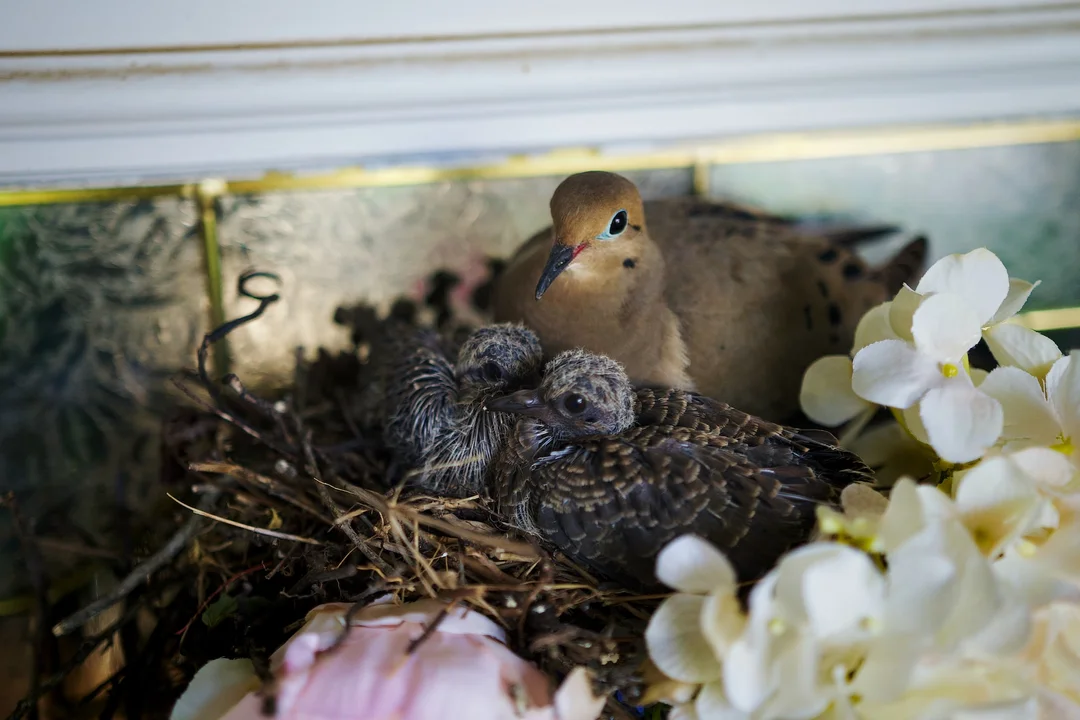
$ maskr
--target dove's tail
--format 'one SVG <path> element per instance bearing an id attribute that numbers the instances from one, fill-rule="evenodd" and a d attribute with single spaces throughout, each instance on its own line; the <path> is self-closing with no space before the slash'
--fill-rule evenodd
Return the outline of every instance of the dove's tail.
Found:
<path id="1" fill-rule="evenodd" d="M 890 294 L 895 294 L 906 284 L 913 284 L 923 270 L 928 248 L 928 239 L 924 236 L 918 236 L 906 245 L 891 259 L 872 273 L 872 279 L 882 283 Z"/>

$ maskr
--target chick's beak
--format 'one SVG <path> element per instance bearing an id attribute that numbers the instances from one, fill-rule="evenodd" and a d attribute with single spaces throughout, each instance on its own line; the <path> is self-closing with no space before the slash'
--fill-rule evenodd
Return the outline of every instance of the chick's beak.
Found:
<path id="1" fill-rule="evenodd" d="M 545 406 L 536 390 L 526 389 L 489 400 L 484 404 L 487 410 L 537 417 L 544 414 Z"/>
<path id="2" fill-rule="evenodd" d="M 535 298 L 539 301 L 552 283 L 565 269 L 577 254 L 576 248 L 556 242 L 552 247 L 546 264 L 540 276 L 536 289 Z"/>

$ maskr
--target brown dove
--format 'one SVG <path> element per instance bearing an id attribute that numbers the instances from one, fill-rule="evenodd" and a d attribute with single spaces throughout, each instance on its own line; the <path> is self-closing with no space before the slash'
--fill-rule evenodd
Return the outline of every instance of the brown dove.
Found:
<path id="1" fill-rule="evenodd" d="M 685 533 L 698 534 L 725 552 L 743 581 L 753 581 L 767 572 L 786 551 L 809 540 L 815 528 L 817 505 L 836 505 L 844 486 L 873 479 L 872 473 L 857 456 L 836 446 L 835 440 L 823 433 L 827 442 L 793 429 L 770 423 L 698 394 L 672 389 L 633 388 L 623 369 L 611 358 L 579 350 L 563 351 L 548 363 L 539 387 L 487 400 L 488 409 L 520 416 L 497 460 L 493 475 L 501 512 L 513 525 L 543 537 L 579 563 L 628 587 L 655 587 L 654 558 L 667 543 Z"/>
<path id="2" fill-rule="evenodd" d="M 926 250 L 925 238 L 915 239 L 883 267 L 871 269 L 847 247 L 853 241 L 893 232 L 893 228 L 844 228 L 832 233 L 806 231 L 791 220 L 732 204 L 687 197 L 644 202 L 633 183 L 614 173 L 594 171 L 572 175 L 558 186 L 549 204 L 554 225 L 531 238 L 514 255 L 495 284 L 494 315 L 496 322 L 522 322 L 536 332 L 547 356 L 579 346 L 621 361 L 634 383 L 699 391 L 767 419 L 787 419 L 797 411 L 802 372 L 819 356 L 850 351 L 856 324 L 864 311 L 885 300 L 920 271 Z"/>

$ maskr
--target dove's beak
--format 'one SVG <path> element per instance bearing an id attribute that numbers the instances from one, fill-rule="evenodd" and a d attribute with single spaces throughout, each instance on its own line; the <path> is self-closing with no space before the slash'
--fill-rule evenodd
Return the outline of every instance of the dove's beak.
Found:
<path id="1" fill-rule="evenodd" d="M 536 417 L 545 415 L 546 407 L 536 390 L 522 390 L 489 400 L 484 404 L 488 410 Z"/>
<path id="2" fill-rule="evenodd" d="M 583 245 L 572 247 L 556 242 L 552 247 L 546 264 L 540 276 L 536 289 L 535 298 L 539 301 L 555 279 L 559 276 L 582 249 Z"/>

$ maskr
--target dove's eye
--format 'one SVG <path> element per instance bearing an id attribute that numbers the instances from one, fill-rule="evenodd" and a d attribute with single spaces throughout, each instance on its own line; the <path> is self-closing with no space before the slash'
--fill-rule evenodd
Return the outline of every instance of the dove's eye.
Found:
<path id="1" fill-rule="evenodd" d="M 585 411 L 588 404 L 584 397 L 575 393 L 571 393 L 563 398 L 563 406 L 567 413 L 574 415 L 578 415 Z"/>
<path id="2" fill-rule="evenodd" d="M 597 237 L 602 240 L 611 239 L 620 235 L 624 232 L 628 224 L 628 216 L 626 210 L 619 210 L 610 218 L 608 229 Z"/>

